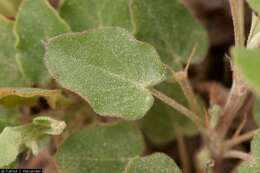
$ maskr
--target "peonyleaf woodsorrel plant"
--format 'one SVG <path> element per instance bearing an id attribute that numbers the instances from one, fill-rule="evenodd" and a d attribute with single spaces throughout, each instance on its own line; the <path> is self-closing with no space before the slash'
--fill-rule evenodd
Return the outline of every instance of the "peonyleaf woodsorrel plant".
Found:
<path id="1" fill-rule="evenodd" d="M 0 146 L 0 168 L 14 168 L 31 167 L 23 164 L 36 157 L 41 159 L 42 153 L 47 153 L 55 167 L 51 172 L 70 173 L 152 173 L 221 173 L 225 172 L 260 173 L 260 133 L 257 129 L 244 132 L 243 129 L 250 113 L 256 115 L 255 122 L 260 124 L 259 117 L 260 103 L 259 99 L 260 87 L 259 69 L 260 63 L 260 0 L 228 0 L 233 21 L 235 44 L 229 52 L 233 76 L 232 87 L 227 93 L 227 97 L 222 105 L 212 99 L 204 99 L 201 93 L 195 91 L 206 86 L 189 79 L 190 67 L 202 62 L 207 53 L 210 42 L 206 30 L 187 8 L 181 0 L 61 0 L 53 6 L 54 1 L 42 0 L 0 0 Z M 185 143 L 186 136 L 190 138 L 201 135 L 200 144 L 191 155 Z M 252 20 L 249 35 L 244 31 L 246 2 L 252 9 Z M 241 162 L 232 165 L 232 171 L 224 169 L 225 162 L 233 162 L 229 159 L 236 159 Z M 252 139 L 250 153 L 243 150 L 241 144 Z M 234 129 L 234 123 L 241 114 L 243 118 Z M 169 155 L 174 149 L 168 146 L 172 146 L 178 150 Z"/>

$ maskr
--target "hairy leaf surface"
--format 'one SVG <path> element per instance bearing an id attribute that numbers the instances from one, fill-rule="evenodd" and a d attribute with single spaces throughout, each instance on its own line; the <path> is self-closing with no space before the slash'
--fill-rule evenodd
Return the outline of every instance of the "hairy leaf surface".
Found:
<path id="1" fill-rule="evenodd" d="M 59 164 L 64 172 L 70 172 L 79 173 L 84 172 L 93 173 L 114 172 L 112 173 L 122 172 L 127 162 L 133 158 L 137 157 L 143 153 L 144 149 L 144 142 L 141 134 L 139 130 L 134 127 L 129 123 L 120 123 L 113 125 L 98 125 L 94 127 L 86 128 L 83 129 L 68 138 L 58 151 L 56 157 Z"/>
<path id="2" fill-rule="evenodd" d="M 57 13 L 50 5 L 47 0 L 24 0 L 22 4 L 16 19 L 15 28 L 17 39 L 17 58 L 20 64 L 22 72 L 27 79 L 32 83 L 43 83 L 49 81 L 50 77 L 43 62 L 44 50 L 43 42 L 49 38 L 60 34 L 66 32 L 70 30 L 68 25 L 59 17 Z"/>
<path id="3" fill-rule="evenodd" d="M 134 28 L 134 32 L 137 38 L 137 39 L 151 43 L 157 50 L 162 58 L 163 62 L 171 66 L 176 70 L 178 70 L 182 67 L 182 63 L 186 63 L 190 53 L 195 46 L 196 48 L 196 52 L 192 60 L 193 63 L 200 62 L 205 55 L 207 50 L 208 42 L 207 34 L 206 32 L 195 18 L 184 7 L 179 0 L 131 0 L 131 9 L 133 16 Z"/>
<path id="4" fill-rule="evenodd" d="M 13 31 L 13 22 L 6 19 L 2 16 L 0 14 L 0 70 L 1 68 L 0 77 L 0 87 L 14 87 L 19 86 L 23 84 L 23 81 L 22 76 L 19 70 L 18 65 L 16 62 L 15 55 L 15 37 Z"/>
<path id="5" fill-rule="evenodd" d="M 130 17 L 129 8 L 129 0 L 65 0 L 62 4 L 60 11 L 61 16 L 68 22 L 71 27 L 73 31 L 83 31 L 92 28 L 96 28 L 104 26 L 115 26 L 122 27 L 130 31 L 132 30 L 132 25 Z"/>
<path id="6" fill-rule="evenodd" d="M 46 63 L 51 74 L 62 86 L 77 93 L 87 100 L 96 112 L 102 115 L 121 117 L 127 119 L 134 119 L 141 118 L 149 110 L 153 103 L 153 97 L 147 88 L 160 82 L 164 79 L 165 73 L 165 69 L 159 58 L 155 50 L 151 45 L 135 40 L 130 33 L 123 29 L 110 27 L 77 34 L 65 34 L 50 40 L 47 46 L 46 58 Z"/>
<path id="7" fill-rule="evenodd" d="M 173 160 L 162 154 L 156 154 L 146 157 L 140 157 L 144 151 L 144 142 L 141 134 L 139 130 L 129 123 L 124 122 L 112 125 L 96 125 L 98 126 L 83 129 L 68 138 L 58 151 L 56 157 L 62 171 L 67 172 L 82 173 L 80 172 L 97 173 L 148 173 L 152 172 L 163 173 L 178 173 L 178 169 Z"/>

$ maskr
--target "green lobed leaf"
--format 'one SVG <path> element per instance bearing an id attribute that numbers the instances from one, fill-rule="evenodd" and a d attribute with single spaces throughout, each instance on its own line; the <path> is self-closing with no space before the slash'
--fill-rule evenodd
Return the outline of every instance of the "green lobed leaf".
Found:
<path id="1" fill-rule="evenodd" d="M 18 65 L 16 62 L 15 55 L 15 37 L 13 31 L 13 22 L 7 19 L 0 15 L 0 67 L 1 71 L 0 76 L 0 87 L 11 87 L 20 86 L 24 83 L 23 82 L 22 76 L 19 70 Z"/>
<path id="2" fill-rule="evenodd" d="M 96 112 L 102 115 L 121 117 L 127 119 L 137 119 L 142 117 L 149 110 L 153 103 L 153 97 L 147 88 L 161 82 L 164 78 L 166 71 L 155 50 L 151 45 L 135 40 L 131 34 L 125 30 L 120 28 L 107 27 L 102 29 L 92 30 L 87 32 L 74 34 L 65 34 L 50 40 L 46 47 L 46 63 L 50 73 L 62 86 L 77 93 L 90 103 L 90 104 Z"/>
<path id="3" fill-rule="evenodd" d="M 96 28 L 106 26 L 115 26 L 122 27 L 130 31 L 132 30 L 132 25 L 130 17 L 129 8 L 129 0 L 65 0 L 62 4 L 60 10 L 60 14 L 68 23 L 71 27 L 73 31 L 83 31 L 92 28 Z"/>
<path id="4" fill-rule="evenodd" d="M 260 172 L 260 149 L 259 151 L 260 145 L 260 132 L 257 132 L 251 143 L 251 150 L 252 160 L 242 163 L 240 167 L 238 172 L 241 173 L 256 173 Z"/>
<path id="5" fill-rule="evenodd" d="M 35 88 L 0 88 L 0 105 L 2 105 L 6 107 L 13 107 L 19 105 L 31 105 L 35 104 L 40 97 L 42 97 L 46 99 L 50 106 L 54 108 L 56 103 L 57 98 L 61 95 L 61 94 L 60 90 L 51 90 Z"/>
<path id="6" fill-rule="evenodd" d="M 259 93 L 260 91 L 260 79 L 257 74 L 259 74 L 260 72 L 260 67 L 259 69 L 260 61 L 260 57 L 259 59 L 260 53 L 260 49 L 249 49 L 251 50 L 244 48 L 234 48 L 232 51 L 232 52 L 234 59 L 234 63 L 236 70 L 237 70 L 248 85 Z"/>
<path id="7" fill-rule="evenodd" d="M 258 0 L 247 0 L 247 1 L 252 9 L 259 13 L 260 11 L 260 1 Z"/>
<path id="8" fill-rule="evenodd" d="M 165 145 L 174 140 L 178 134 L 180 130 L 183 135 L 187 135 L 189 136 L 194 135 L 198 133 L 196 126 L 187 118 L 177 111 L 173 109 L 161 101 L 156 99 L 154 104 L 145 117 L 140 120 L 140 124 L 143 131 L 148 140 L 154 144 L 160 146 Z M 188 107 L 188 103 L 185 96 L 182 91 L 178 83 L 167 83 L 165 82 L 155 87 L 160 91 L 173 98 L 180 103 Z"/>
<path id="9" fill-rule="evenodd" d="M 18 10 L 18 8 L 20 4 L 23 1 L 21 0 L 0 0 L 0 14 L 1 14 L 8 17 L 14 17 L 16 14 Z"/>
<path id="10" fill-rule="evenodd" d="M 51 118 L 47 117 L 36 117 L 31 124 L 24 125 L 22 126 L 10 127 L 6 127 L 2 132 L 0 135 L 0 168 L 5 167 L 6 167 L 14 162 L 19 153 L 23 151 L 27 148 L 32 150 L 33 154 L 37 154 L 39 152 L 38 149 L 38 143 L 40 143 L 45 138 L 49 135 L 57 135 L 61 133 L 65 127 L 66 126 L 64 122 L 55 120 Z M 40 122 L 44 121 L 44 125 Z"/>
<path id="11" fill-rule="evenodd" d="M 155 169 L 157 173 L 175 173 L 178 169 L 174 162 L 166 156 L 162 154 L 157 154 L 143 158 L 139 157 L 144 153 L 144 140 L 139 130 L 130 123 L 126 122 L 110 125 L 97 125 L 93 127 L 85 128 L 76 133 L 67 139 L 63 145 L 59 149 L 56 155 L 57 162 L 63 172 L 67 172 L 80 173 L 84 172 L 93 173 L 149 173 L 154 171 Z"/>
<path id="12" fill-rule="evenodd" d="M 70 31 L 69 26 L 59 17 L 57 12 L 51 7 L 47 0 L 24 0 L 22 4 L 16 19 L 15 28 L 17 40 L 17 58 L 24 76 L 32 83 L 43 83 L 49 81 L 50 77 L 43 62 L 44 50 L 43 42 L 49 38 L 60 34 L 66 32 Z"/>
<path id="13" fill-rule="evenodd" d="M 134 31 L 137 38 L 142 41 L 146 41 L 152 44 L 157 50 L 162 58 L 163 62 L 171 66 L 174 70 L 178 70 L 182 68 L 182 64 L 187 62 L 189 55 L 194 47 L 197 47 L 196 52 L 192 60 L 193 64 L 194 63 L 200 62 L 206 54 L 208 46 L 208 40 L 207 33 L 199 23 L 185 8 L 181 3 L 180 0 L 131 0 L 131 10 L 133 15 Z"/>

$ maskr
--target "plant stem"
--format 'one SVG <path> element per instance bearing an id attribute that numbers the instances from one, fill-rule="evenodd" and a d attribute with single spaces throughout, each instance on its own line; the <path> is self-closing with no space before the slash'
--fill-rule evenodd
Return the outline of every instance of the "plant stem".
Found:
<path id="1" fill-rule="evenodd" d="M 239 136 L 246 123 L 247 119 L 247 113 L 245 113 L 243 117 L 242 121 L 237 129 L 234 134 L 232 138 L 234 139 L 235 138 Z"/>
<path id="2" fill-rule="evenodd" d="M 173 77 L 178 83 L 180 85 L 183 92 L 187 100 L 192 111 L 199 115 L 201 114 L 201 108 L 196 98 L 194 93 L 193 88 L 192 88 L 188 78 L 188 73 L 189 67 L 191 63 L 191 61 L 195 54 L 196 53 L 197 45 L 195 45 L 192 50 L 188 59 L 188 62 L 186 66 L 182 71 L 176 72 L 169 66 L 166 63 L 165 65 L 167 69 L 171 72 Z"/>
<path id="3" fill-rule="evenodd" d="M 244 1 L 242 0 L 229 0 L 229 2 L 231 10 L 232 15 L 233 23 L 235 38 L 235 45 L 241 47 L 245 46 L 244 45 L 244 40 L 245 42 L 244 35 Z"/>
<path id="4" fill-rule="evenodd" d="M 224 108 L 223 113 L 218 124 L 216 128 L 216 130 L 220 139 L 219 138 L 220 142 L 225 136 L 236 114 L 243 104 L 245 99 L 248 92 L 248 90 L 244 83 L 240 78 L 238 74 L 234 68 L 233 71 L 233 84 L 226 104 Z M 237 47 L 243 47 L 244 45 L 244 29 L 242 29 L 244 26 L 244 16 L 243 9 L 244 4 L 243 0 L 229 0 L 232 14 L 234 28 L 235 38 L 235 43 Z"/>
<path id="5" fill-rule="evenodd" d="M 198 115 L 202 114 L 201 113 L 201 108 L 197 100 L 192 87 L 191 86 L 188 77 L 188 72 L 191 62 L 191 61 L 195 54 L 197 49 L 197 43 L 193 48 L 188 59 L 188 62 L 184 70 L 182 71 L 184 75 L 183 76 L 182 78 L 178 78 L 178 74 L 176 74 L 175 78 L 179 83 L 186 97 L 193 112 L 194 112 Z"/>
<path id="6" fill-rule="evenodd" d="M 220 140 L 222 140 L 225 136 L 232 122 L 236 115 L 236 114 L 243 104 L 245 99 L 248 92 L 247 88 L 244 84 L 244 82 L 236 75 L 238 74 L 234 74 L 234 79 L 232 87 L 226 104 L 224 108 L 224 110 L 222 116 L 221 116 L 217 126 L 216 130 L 219 135 Z"/>
<path id="7" fill-rule="evenodd" d="M 238 8 L 238 10 L 239 28 L 240 28 L 239 32 L 240 38 L 239 43 L 242 45 L 240 46 L 244 46 L 245 44 L 245 7 L 244 2 L 245 4 L 244 0 L 237 0 L 239 10 Z"/>
<path id="8" fill-rule="evenodd" d="M 192 88 L 188 79 L 188 76 L 186 70 L 175 73 L 172 68 L 167 65 L 165 65 L 167 68 L 172 74 L 174 78 L 178 83 L 180 85 L 183 92 L 187 100 L 188 101 L 192 111 L 199 115 L 200 113 L 200 107 L 198 103 Z"/>
<path id="9" fill-rule="evenodd" d="M 180 157 L 183 170 L 183 173 L 191 173 L 190 161 L 189 160 L 187 149 L 185 142 L 184 137 L 181 130 L 180 129 L 177 124 L 173 127 L 177 127 L 175 129 L 176 133 L 177 145 Z"/>
<path id="10" fill-rule="evenodd" d="M 162 93 L 159 91 L 153 88 L 150 88 L 150 90 L 154 96 L 165 103 L 171 107 L 175 109 L 184 115 L 191 120 L 199 127 L 203 126 L 202 125 L 202 123 L 198 116 L 194 113 L 184 106 L 177 102 L 173 99 L 169 97 L 163 93 Z"/>
<path id="11" fill-rule="evenodd" d="M 231 151 L 227 151 L 224 155 L 224 158 L 233 158 L 240 159 L 244 161 L 247 161 L 252 159 L 252 156 L 249 154 L 241 151 L 235 150 L 229 150 Z"/>
<path id="12" fill-rule="evenodd" d="M 181 87 L 183 92 L 184 92 L 184 94 L 188 101 L 192 111 L 196 113 L 198 116 L 201 112 L 200 111 L 200 107 L 198 103 L 192 88 L 189 81 L 187 77 L 185 77 L 178 81 L 178 82 Z"/>
<path id="13" fill-rule="evenodd" d="M 237 145 L 250 139 L 253 137 L 254 137 L 255 134 L 260 131 L 260 129 L 256 129 L 258 130 L 254 130 L 241 135 L 235 138 L 225 141 L 222 145 L 224 150 L 227 150 L 235 146 L 236 145 Z"/>

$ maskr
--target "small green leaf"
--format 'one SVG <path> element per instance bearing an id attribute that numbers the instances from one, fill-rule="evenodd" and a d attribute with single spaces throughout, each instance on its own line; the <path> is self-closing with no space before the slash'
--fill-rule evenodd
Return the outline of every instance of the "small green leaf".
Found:
<path id="1" fill-rule="evenodd" d="M 174 70 L 178 70 L 182 67 L 182 63 L 186 63 L 190 53 L 192 51 L 193 47 L 197 46 L 195 55 L 192 60 L 193 63 L 199 62 L 203 59 L 206 54 L 208 46 L 208 40 L 207 33 L 199 23 L 185 8 L 181 3 L 180 0 L 131 0 L 131 8 L 133 16 L 133 21 L 135 28 L 135 34 L 137 38 L 142 41 L 146 41 L 152 44 L 156 48 L 160 55 L 164 63 L 168 64 L 174 68 Z"/>
<path id="2" fill-rule="evenodd" d="M 57 152 L 56 157 L 58 164 L 63 172 L 67 172 L 80 173 L 84 172 L 93 173 L 153 173 L 179 173 L 179 171 L 173 160 L 162 154 L 155 154 L 151 156 L 140 158 L 144 151 L 144 140 L 139 130 L 129 123 L 124 122 L 112 125 L 98 125 L 94 127 L 86 128 L 81 130 L 67 139 Z"/>
<path id="3" fill-rule="evenodd" d="M 147 88 L 161 82 L 164 78 L 166 71 L 160 60 L 158 55 L 151 45 L 135 40 L 131 34 L 124 29 L 109 27 L 82 33 L 74 34 L 65 34 L 50 40 L 46 47 L 46 63 L 50 73 L 62 86 L 75 92 L 82 96 L 86 100 L 88 100 L 90 104 L 96 112 L 102 115 L 121 117 L 127 119 L 134 119 L 141 118 L 149 110 L 153 103 L 153 97 Z"/>
<path id="4" fill-rule="evenodd" d="M 7 19 L 0 15 L 0 67 L 1 71 L 0 76 L 0 87 L 14 87 L 19 86 L 23 84 L 23 81 L 22 76 L 19 70 L 18 65 L 16 62 L 15 55 L 15 37 L 13 31 L 13 22 Z"/>
<path id="5" fill-rule="evenodd" d="M 57 98 L 61 95 L 60 90 L 50 90 L 35 88 L 0 88 L 0 105 L 2 105 L 8 107 L 13 107 L 19 105 L 31 105 L 35 104 L 40 97 L 42 97 L 46 99 L 50 106 L 54 108 L 56 103 Z"/>
<path id="6" fill-rule="evenodd" d="M 260 170 L 260 149 L 259 151 L 260 145 L 260 132 L 257 132 L 251 143 L 251 151 L 252 159 L 243 163 L 242 164 L 239 169 L 239 173 L 258 173 Z"/>
<path id="7" fill-rule="evenodd" d="M 47 0 L 24 0 L 22 4 L 16 19 L 15 28 L 17 39 L 17 58 L 20 64 L 22 71 L 24 75 L 30 82 L 35 83 L 43 83 L 49 81 L 50 77 L 43 62 L 44 50 L 43 42 L 49 38 L 60 34 L 66 32 L 70 30 L 67 24 L 59 17 L 57 13 L 50 5 Z"/>
<path id="8" fill-rule="evenodd" d="M 5 167 L 13 163 L 20 152 L 24 151 L 27 148 L 32 149 L 33 153 L 36 154 L 39 152 L 38 149 L 38 143 L 39 143 L 43 140 L 49 135 L 57 135 L 61 133 L 65 127 L 66 126 L 64 122 L 59 121 L 46 117 L 38 117 L 34 119 L 34 121 L 30 124 L 21 126 L 13 127 L 6 127 L 2 132 L 0 135 L 0 168 Z M 45 126 L 40 123 L 38 123 L 42 121 L 44 121 Z"/>
<path id="9" fill-rule="evenodd" d="M 247 0 L 247 1 L 252 9 L 259 13 L 260 11 L 260 1 L 258 0 Z"/>
<path id="10" fill-rule="evenodd" d="M 129 8 L 129 0 L 65 0 L 62 4 L 60 11 L 60 15 L 68 22 L 71 27 L 73 31 L 82 31 L 87 29 L 100 27 L 107 26 L 115 26 L 122 27 L 130 31 L 132 30 L 132 26 L 130 17 Z"/>
<path id="11" fill-rule="evenodd" d="M 188 119 L 180 113 L 156 98 L 155 103 L 151 109 L 148 113 L 140 122 L 141 127 L 145 135 L 149 141 L 156 145 L 161 146 L 167 144 L 175 139 L 178 132 L 177 131 L 181 131 L 182 134 L 190 136 L 194 135 L 198 133 L 196 126 Z M 177 101 L 183 105 L 188 106 L 188 103 L 178 83 L 167 83 L 165 82 L 155 87 L 160 91 L 173 98 Z"/>
<path id="12" fill-rule="evenodd" d="M 45 134 L 52 135 L 60 135 L 63 131 L 65 129 L 66 125 L 64 122 L 58 121 L 49 117 L 41 116 L 39 117 L 38 117 L 34 119 L 33 118 L 33 123 L 36 127 L 37 126 L 41 127 L 45 129 L 44 132 Z"/>
<path id="13" fill-rule="evenodd" d="M 260 93 L 260 79 L 258 75 L 256 75 L 260 73 L 260 67 L 259 69 L 260 61 L 260 57 L 259 59 L 260 53 L 260 49 L 249 49 L 251 50 L 244 48 L 234 48 L 232 51 L 232 52 L 234 59 L 234 63 L 236 70 L 237 70 L 248 85 L 259 93 Z"/>
<path id="14" fill-rule="evenodd" d="M 21 0 L 0 0 L 0 14 L 1 14 L 8 17 L 14 17 L 16 14 L 18 10 L 18 8 L 20 4 L 23 1 Z"/>

